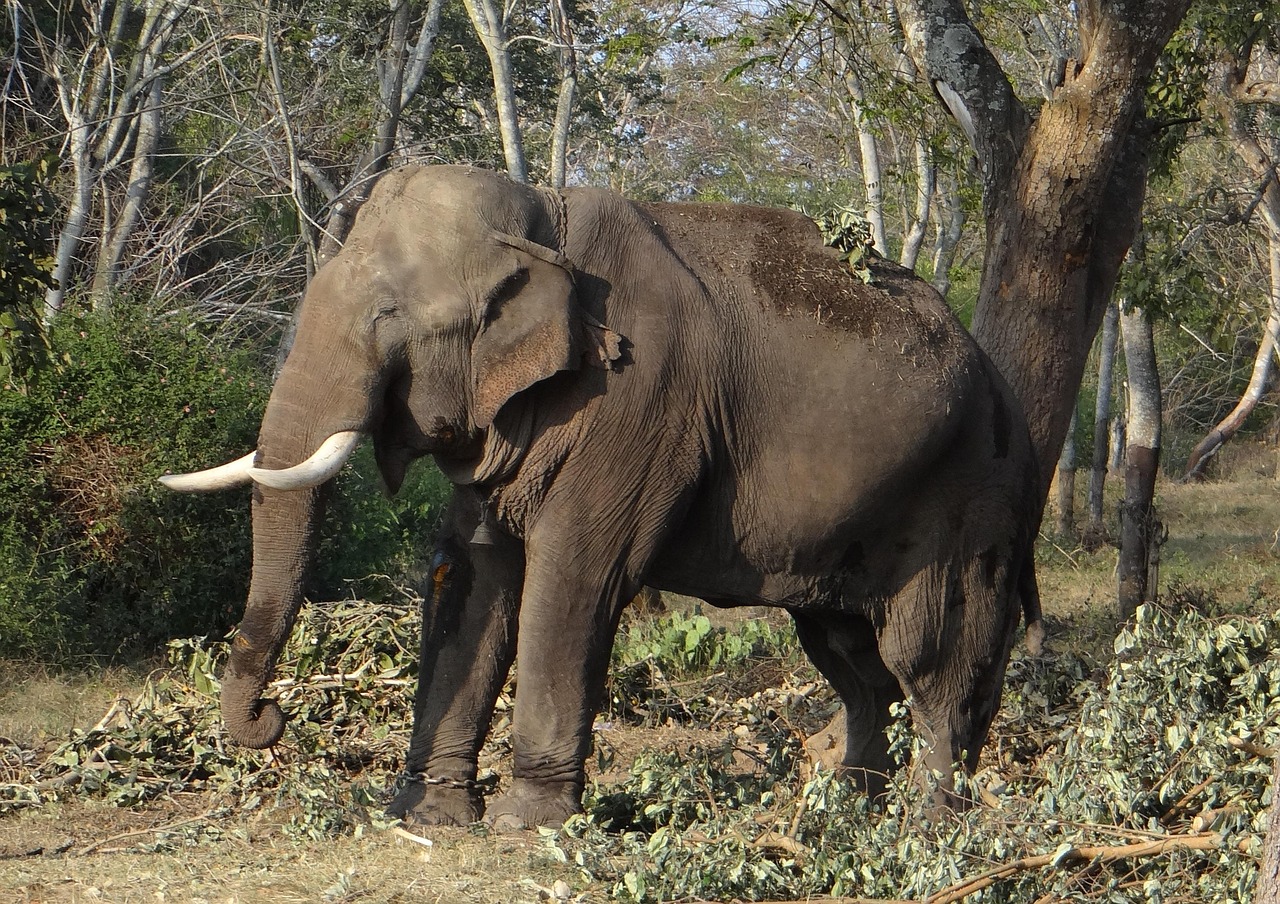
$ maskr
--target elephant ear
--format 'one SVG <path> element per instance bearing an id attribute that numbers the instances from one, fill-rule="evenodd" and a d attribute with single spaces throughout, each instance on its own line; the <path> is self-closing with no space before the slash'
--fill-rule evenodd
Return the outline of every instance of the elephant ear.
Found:
<path id="1" fill-rule="evenodd" d="M 474 423 L 481 428 L 489 427 L 503 405 L 518 393 L 560 371 L 579 368 L 585 354 L 593 361 L 602 357 L 617 360 L 618 336 L 599 324 L 587 325 L 576 301 L 572 264 L 560 253 L 520 237 L 497 234 L 496 240 L 510 249 L 516 260 L 516 268 L 508 271 L 487 300 L 472 351 Z"/>

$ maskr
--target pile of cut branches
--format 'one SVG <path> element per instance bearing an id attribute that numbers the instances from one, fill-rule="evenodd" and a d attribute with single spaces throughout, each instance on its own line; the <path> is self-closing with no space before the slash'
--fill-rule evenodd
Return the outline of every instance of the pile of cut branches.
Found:
<path id="1" fill-rule="evenodd" d="M 579 871 L 584 882 L 605 883 L 620 901 L 792 900 L 957 902 L 969 898 L 990 902 L 1190 902 L 1251 900 L 1271 796 L 1269 755 L 1280 737 L 1280 617 L 1213 616 L 1179 604 L 1178 611 L 1146 605 L 1115 641 L 1115 656 L 1103 670 L 1068 652 L 1013 658 L 1002 713 L 977 776 L 954 779 L 977 805 L 965 812 L 927 814 L 930 777 L 895 774 L 887 801 L 877 805 L 827 773 L 813 774 L 782 719 L 761 718 L 756 735 L 768 743 L 767 765 L 746 775 L 732 744 L 680 753 L 658 752 L 640 758 L 621 785 L 595 788 L 585 816 L 575 818 L 551 840 L 553 855 Z M 920 747 L 903 706 L 891 731 L 894 756 L 905 764 Z"/>
<path id="2" fill-rule="evenodd" d="M 0 762 L 11 762 L 0 786 L 0 812 L 35 806 L 71 795 L 96 797 L 124 807 L 180 792 L 217 792 L 244 810 L 273 803 L 289 807 L 289 829 L 300 836 L 323 837 L 367 822 L 381 792 L 390 782 L 407 742 L 416 672 L 420 614 L 416 601 L 408 598 L 402 605 L 348 601 L 304 607 L 267 691 L 291 716 L 285 741 L 269 751 L 251 751 L 227 741 L 219 712 L 219 680 L 229 638 L 173 640 L 168 649 L 170 667 L 152 674 L 135 700 L 118 699 L 94 727 L 77 732 L 42 758 L 13 746 L 0 751 Z"/>
<path id="3" fill-rule="evenodd" d="M 1184 596 L 1169 607 L 1143 606 L 1103 668 L 1067 651 L 1011 661 L 1002 712 L 977 777 L 956 779 L 976 807 L 926 818 L 929 778 L 897 773 L 887 800 L 876 804 L 826 772 L 814 772 L 803 755 L 803 731 L 830 714 L 833 698 L 797 659 L 771 671 L 751 665 L 764 648 L 791 658 L 793 645 L 771 636 L 699 652 L 710 672 L 690 668 L 693 651 L 720 636 L 684 615 L 620 640 L 610 718 L 635 724 L 709 722 L 724 730 L 722 743 L 641 754 L 621 781 L 599 782 L 588 790 L 585 815 L 545 835 L 547 856 L 565 864 L 581 884 L 631 901 L 833 899 L 1036 902 L 1049 900 L 1185 902 L 1250 899 L 1271 791 L 1269 753 L 1280 739 L 1280 617 L 1217 616 Z M 283 654 L 270 692 L 292 717 L 285 743 L 273 751 L 251 752 L 225 743 L 216 699 L 225 639 L 176 641 L 170 648 L 172 667 L 153 676 L 137 699 L 117 702 L 98 724 L 45 754 L 0 746 L 0 814 L 71 796 L 91 796 L 129 807 L 178 792 L 205 792 L 207 805 L 241 810 L 281 806 L 287 828 L 299 838 L 328 838 L 381 821 L 381 795 L 393 782 L 407 740 L 420 627 L 416 599 L 400 606 L 351 601 L 305 609 Z M 904 704 L 891 731 L 892 753 L 905 764 L 919 748 Z M 736 672 L 782 676 L 782 688 L 755 688 L 728 680 Z M 501 718 L 482 763 L 494 761 L 506 745 L 507 719 Z"/>

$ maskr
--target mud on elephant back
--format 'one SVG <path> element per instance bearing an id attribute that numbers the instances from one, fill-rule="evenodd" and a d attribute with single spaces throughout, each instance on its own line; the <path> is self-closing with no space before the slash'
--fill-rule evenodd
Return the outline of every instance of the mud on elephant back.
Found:
<path id="1" fill-rule="evenodd" d="M 890 766 L 885 733 L 891 703 L 909 695 L 930 768 L 946 774 L 957 759 L 973 767 L 992 721 L 1021 607 L 1033 632 L 1041 630 L 1031 549 L 1037 515 L 1035 463 L 1021 410 L 1000 376 L 930 286 L 892 264 L 873 261 L 871 286 L 850 274 L 807 218 L 792 211 L 735 205 L 636 203 L 600 189 L 536 189 L 472 167 L 405 167 L 379 180 L 340 254 L 318 272 L 303 301 L 296 341 L 273 390 L 255 452 L 213 471 L 164 478 L 175 490 L 201 491 L 253 483 L 254 562 L 250 594 L 224 677 L 222 708 L 230 738 L 255 748 L 275 744 L 284 730 L 284 714 L 263 693 L 300 604 L 321 514 L 320 493 L 362 437 L 371 437 L 386 486 L 394 493 L 414 459 L 430 455 L 456 487 L 436 553 L 434 589 L 426 602 L 420 680 L 406 770 L 416 778 L 392 805 L 393 813 L 425 823 L 469 823 L 483 816 L 501 828 L 559 823 L 581 807 L 585 762 L 621 609 L 643 584 L 701 598 L 716 606 L 772 605 L 791 612 L 804 648 L 844 702 L 846 745 L 840 760 L 873 792 Z M 475 785 L 478 756 L 503 679 L 518 659 L 511 784 L 487 809 Z"/>

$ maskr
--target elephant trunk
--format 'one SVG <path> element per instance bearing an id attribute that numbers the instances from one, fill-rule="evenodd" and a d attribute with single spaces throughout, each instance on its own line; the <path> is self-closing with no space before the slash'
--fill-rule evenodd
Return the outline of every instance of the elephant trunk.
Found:
<path id="1" fill-rule="evenodd" d="M 247 604 L 223 674 L 221 699 L 224 722 L 232 741 L 253 748 L 265 748 L 278 742 L 284 730 L 284 715 L 274 700 L 262 698 L 300 608 L 314 552 L 327 489 L 317 485 L 313 472 L 304 482 L 289 481 L 283 490 L 258 482 L 252 490 L 253 568 Z M 337 433 L 345 438 L 337 452 L 343 461 L 370 420 L 370 394 L 362 381 L 334 383 L 332 373 L 355 374 L 359 369 L 335 362 L 336 354 L 313 350 L 303 344 L 294 348 L 271 394 L 259 437 L 255 471 L 291 473 L 300 462 L 315 461 Z M 342 463 L 328 463 L 319 475 L 326 482 Z"/>
<path id="2" fill-rule="evenodd" d="M 252 579 L 244 616 L 233 641 L 222 679 L 221 703 L 224 722 L 233 741 L 251 748 L 265 748 L 277 743 L 284 731 L 284 716 L 276 701 L 262 698 L 272 676 L 277 659 L 298 614 L 318 528 L 321 490 L 313 489 L 282 491 L 255 489 L 253 508 L 254 555 Z"/>

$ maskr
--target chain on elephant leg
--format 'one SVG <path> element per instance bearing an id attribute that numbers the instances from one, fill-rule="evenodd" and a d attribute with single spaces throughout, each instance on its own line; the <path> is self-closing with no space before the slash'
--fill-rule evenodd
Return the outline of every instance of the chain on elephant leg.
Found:
<path id="1" fill-rule="evenodd" d="M 440 778 L 423 773 L 406 773 L 398 775 L 394 788 L 394 798 L 387 807 L 387 814 L 411 824 L 467 826 L 479 821 L 484 812 L 483 793 L 489 785 L 477 781 Z"/>

